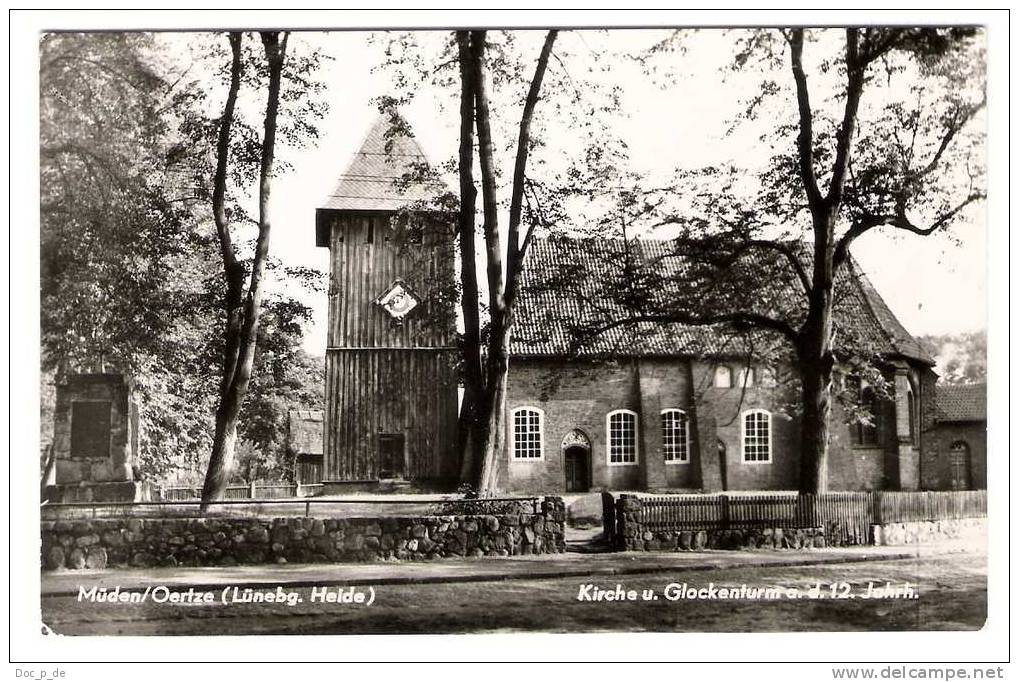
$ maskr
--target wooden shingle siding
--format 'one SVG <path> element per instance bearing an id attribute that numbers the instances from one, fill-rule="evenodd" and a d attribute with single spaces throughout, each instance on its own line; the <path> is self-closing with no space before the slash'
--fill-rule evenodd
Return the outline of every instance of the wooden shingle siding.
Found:
<path id="1" fill-rule="evenodd" d="M 380 349 L 374 350 L 353 350 L 329 349 L 326 360 L 327 392 L 326 435 L 327 450 L 325 479 L 340 481 L 369 481 L 378 479 L 378 434 L 404 434 L 406 444 L 406 471 L 409 479 L 451 479 L 457 475 L 456 442 L 457 415 L 455 362 L 454 351 L 445 349 L 421 350 Z"/>
<path id="2" fill-rule="evenodd" d="M 380 478 L 379 434 L 402 434 L 405 444 L 404 472 L 407 479 L 448 479 L 457 476 L 456 436 L 457 424 L 457 380 L 453 343 L 454 311 L 442 294 L 454 278 L 452 242 L 440 233 L 426 233 L 421 243 L 407 243 L 394 232 L 388 214 L 338 213 L 330 218 L 332 263 L 329 297 L 329 324 L 326 362 L 325 481 L 371 481 Z M 418 307 L 399 323 L 373 302 L 397 280 L 403 281 L 420 300 Z"/>
<path id="3" fill-rule="evenodd" d="M 453 242 L 439 243 L 437 239 L 430 239 L 421 244 L 400 244 L 393 233 L 388 215 L 345 214 L 332 219 L 330 248 L 332 257 L 330 277 L 327 344 L 329 348 L 356 348 L 379 347 L 402 348 L 452 346 L 452 307 L 440 299 L 443 290 L 453 277 Z M 397 280 L 402 280 L 420 299 L 420 305 L 399 324 L 373 302 Z M 369 230 L 373 231 L 373 242 L 366 242 Z"/>

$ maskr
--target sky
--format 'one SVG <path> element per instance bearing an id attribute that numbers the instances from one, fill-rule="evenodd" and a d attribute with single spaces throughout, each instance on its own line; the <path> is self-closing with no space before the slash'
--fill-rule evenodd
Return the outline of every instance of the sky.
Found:
<path id="1" fill-rule="evenodd" d="M 722 67 L 732 60 L 732 43 L 718 31 L 702 31 L 656 61 L 657 69 L 649 78 L 634 62 L 618 58 L 590 59 L 588 77 L 622 85 L 620 111 L 613 118 L 613 130 L 627 142 L 632 165 L 651 183 L 667 178 L 673 168 L 691 168 L 733 160 L 745 163 L 766 157 L 753 130 L 726 137 L 728 124 L 760 80 L 759 73 L 725 74 Z M 319 126 L 322 133 L 315 146 L 282 152 L 293 168 L 274 182 L 271 209 L 274 226 L 271 251 L 287 264 L 309 266 L 327 272 L 328 250 L 315 247 L 314 208 L 321 205 L 378 113 L 372 99 L 393 92 L 391 75 L 375 68 L 382 61 L 384 40 L 369 41 L 366 32 L 300 33 L 300 39 L 332 56 L 321 72 L 331 110 Z M 913 335 L 952 333 L 986 328 L 986 216 L 982 207 L 953 229 L 953 236 L 916 237 L 885 228 L 868 233 L 854 243 L 853 254 L 898 318 Z M 456 154 L 458 129 L 455 94 L 420 83 L 410 104 L 401 110 L 432 163 L 442 162 Z M 594 55 L 602 47 L 620 50 L 650 46 L 662 36 L 661 32 L 617 31 L 606 34 L 562 35 L 559 44 L 565 52 Z M 316 316 L 306 338 L 306 349 L 317 354 L 325 350 L 326 294 L 309 294 L 293 291 L 313 307 Z M 521 52 L 536 56 L 542 34 L 531 32 L 520 39 Z M 563 131 L 561 154 L 568 154 L 577 141 Z M 499 159 L 508 173 L 512 159 L 504 153 Z M 585 63 L 582 59 L 561 66 L 568 69 Z M 825 83 L 820 78 L 811 84 L 822 90 Z M 446 178 L 451 187 L 458 185 L 455 177 Z M 551 135 L 548 143 L 554 146 L 559 136 Z M 440 37 L 435 33 L 424 40 L 433 42 Z M 525 65 L 528 73 L 533 69 L 533 60 Z"/>

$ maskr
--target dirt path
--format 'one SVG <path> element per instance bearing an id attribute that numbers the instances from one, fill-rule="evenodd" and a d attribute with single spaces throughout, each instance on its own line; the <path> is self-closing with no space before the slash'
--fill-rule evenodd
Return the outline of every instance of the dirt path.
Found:
<path id="1" fill-rule="evenodd" d="M 986 561 L 982 555 L 958 554 L 902 560 L 792 567 L 766 566 L 695 571 L 669 570 L 650 575 L 592 577 L 414 585 L 382 585 L 375 587 L 372 605 L 313 602 L 311 587 L 284 589 L 302 600 L 294 605 L 241 603 L 192 605 L 168 604 L 111 604 L 81 603 L 74 597 L 45 597 L 42 604 L 44 622 L 57 633 L 134 635 L 436 633 L 515 631 L 589 632 L 594 631 L 672 631 L 687 632 L 921 630 L 974 630 L 981 627 L 986 616 Z M 819 582 L 828 590 L 832 584 L 845 583 L 855 598 L 710 599 L 706 598 L 669 600 L 681 584 L 694 591 L 711 587 L 794 588 L 804 595 Z M 592 589 L 616 590 L 618 584 L 624 592 L 652 590 L 652 600 L 590 601 L 580 598 Z M 887 583 L 912 585 L 917 598 L 863 599 L 870 583 L 882 588 Z M 369 584 L 356 589 L 368 596 Z"/>

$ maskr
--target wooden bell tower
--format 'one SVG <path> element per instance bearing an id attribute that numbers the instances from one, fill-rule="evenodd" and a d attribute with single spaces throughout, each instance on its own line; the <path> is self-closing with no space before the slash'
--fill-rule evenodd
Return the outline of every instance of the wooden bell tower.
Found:
<path id="1" fill-rule="evenodd" d="M 428 167 L 424 154 L 407 127 L 398 118 L 400 133 L 394 135 L 391 116 L 385 115 L 376 120 L 330 196 L 316 212 L 316 246 L 330 248 L 330 273 L 326 362 L 326 408 L 324 422 L 324 482 L 327 493 L 356 489 L 377 489 L 380 483 L 425 482 L 444 485 L 459 475 L 456 448 L 457 394 L 455 330 L 454 216 L 437 208 L 435 199 L 448 191 L 435 181 L 407 182 L 407 176 Z"/>

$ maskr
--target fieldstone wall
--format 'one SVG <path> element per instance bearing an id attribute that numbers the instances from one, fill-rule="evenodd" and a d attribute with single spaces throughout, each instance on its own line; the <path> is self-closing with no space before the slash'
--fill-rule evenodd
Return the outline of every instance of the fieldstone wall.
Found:
<path id="1" fill-rule="evenodd" d="M 827 547 L 828 543 L 823 528 L 773 528 L 751 529 L 662 531 L 638 530 L 634 527 L 633 534 L 621 538 L 621 549 L 632 551 L 698 551 L 708 549 L 731 550 L 773 549 L 806 549 Z"/>
<path id="2" fill-rule="evenodd" d="M 889 523 L 871 526 L 871 545 L 894 545 L 923 544 L 948 539 L 963 539 L 986 540 L 986 518 L 969 518 L 965 519 L 913 522 Z"/>
<path id="3" fill-rule="evenodd" d="M 110 566 L 218 566 L 288 562 L 315 563 L 396 560 L 417 561 L 454 558 L 565 552 L 565 508 L 561 498 L 549 497 L 542 502 L 540 512 L 412 517 L 362 518 L 159 518 L 105 519 L 85 521 L 43 521 L 41 526 L 43 566 L 48 570 L 89 568 L 100 569 Z"/>

